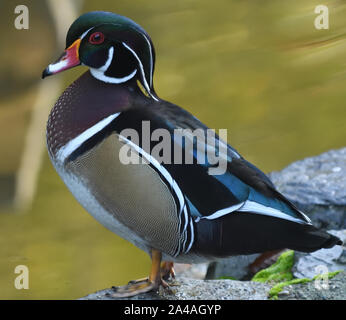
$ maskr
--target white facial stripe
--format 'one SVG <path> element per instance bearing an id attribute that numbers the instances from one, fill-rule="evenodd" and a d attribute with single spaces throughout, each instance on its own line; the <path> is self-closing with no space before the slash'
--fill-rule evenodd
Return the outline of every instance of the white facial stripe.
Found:
<path id="1" fill-rule="evenodd" d="M 80 37 L 81 41 L 88 33 L 88 32 L 94 28 L 96 27 L 92 27 L 90 28 L 83 33 Z"/>
<path id="2" fill-rule="evenodd" d="M 150 42 L 146 36 L 145 34 L 142 34 L 146 41 L 148 45 L 150 50 L 149 49 L 150 53 L 150 86 L 152 86 L 152 82 L 153 70 L 153 61 L 152 48 Z"/>
<path id="3" fill-rule="evenodd" d="M 111 64 L 113 59 L 114 53 L 114 47 L 110 47 L 108 53 L 108 57 L 104 65 L 96 70 L 100 71 L 105 72 L 106 72 Z"/>
<path id="4" fill-rule="evenodd" d="M 90 71 L 93 76 L 99 80 L 103 81 L 103 82 L 116 84 L 123 83 L 129 80 L 134 77 L 137 71 L 137 69 L 136 69 L 129 75 L 122 78 L 118 78 L 106 76 L 103 72 L 98 72 L 98 70 L 96 69 L 90 69 Z"/>
<path id="5" fill-rule="evenodd" d="M 219 218 L 227 214 L 229 214 L 235 211 L 244 212 L 250 212 L 263 215 L 271 216 L 291 221 L 296 222 L 301 224 L 305 223 L 303 220 L 293 217 L 278 210 L 258 203 L 250 200 L 245 201 L 227 208 L 221 209 L 210 215 L 197 218 L 195 221 L 197 222 L 201 219 L 206 219 L 210 220 Z"/>
<path id="6" fill-rule="evenodd" d="M 68 156 L 69 156 L 76 150 L 86 141 L 94 135 L 102 130 L 116 118 L 121 114 L 120 111 L 119 113 L 113 114 L 105 118 L 86 130 L 76 137 L 71 140 L 65 145 L 58 150 L 57 155 L 57 159 L 61 162 L 63 163 Z"/>
<path id="7" fill-rule="evenodd" d="M 154 100 L 158 101 L 158 99 L 156 98 L 151 94 L 150 87 L 149 87 L 146 79 L 144 70 L 143 65 L 141 61 L 134 50 L 127 45 L 126 43 L 122 42 L 122 43 L 124 46 L 126 48 L 132 53 L 137 60 L 139 64 L 140 68 L 143 78 L 145 88 L 149 94 Z"/>
<path id="8" fill-rule="evenodd" d="M 181 209 L 179 213 L 179 221 L 181 220 L 180 215 L 184 214 L 185 220 L 184 228 L 183 232 L 187 232 L 187 224 L 189 220 L 184 197 L 181 190 L 173 178 L 167 170 L 153 157 L 137 145 L 128 139 L 123 136 L 119 135 L 119 139 L 126 143 L 135 150 L 149 163 L 157 169 L 166 180 L 167 182 L 173 190 L 178 199 L 179 203 Z M 190 221 L 191 235 L 191 241 L 185 253 L 191 248 L 194 238 L 194 234 L 193 230 L 192 221 Z M 180 252 L 178 250 L 177 254 Z"/>
<path id="9" fill-rule="evenodd" d="M 93 76 L 99 80 L 103 81 L 104 82 L 117 84 L 125 82 L 129 80 L 134 77 L 137 71 L 137 69 L 135 69 L 132 73 L 127 76 L 120 78 L 111 77 L 107 76 L 104 74 L 108 69 L 112 62 L 114 55 L 114 47 L 110 47 L 109 51 L 108 52 L 108 57 L 104 65 L 99 68 L 90 68 L 90 71 Z"/>

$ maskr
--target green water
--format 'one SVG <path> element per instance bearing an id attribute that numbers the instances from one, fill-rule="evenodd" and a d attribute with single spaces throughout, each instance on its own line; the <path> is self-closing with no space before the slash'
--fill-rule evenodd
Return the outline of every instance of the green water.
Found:
<path id="1" fill-rule="evenodd" d="M 245 157 L 266 172 L 280 169 L 296 160 L 346 145 L 346 5 L 340 1 L 323 1 L 329 7 L 330 30 L 318 30 L 314 29 L 314 8 L 321 1 L 274 1 L 229 1 L 224 0 L 132 1 L 85 1 L 83 11 L 96 10 L 109 10 L 128 16 L 142 25 L 152 37 L 156 50 L 155 88 L 159 96 L 184 107 L 212 128 L 227 128 L 229 142 Z M 103 288 L 123 284 L 132 279 L 146 276 L 150 266 L 150 260 L 144 253 L 105 229 L 82 209 L 69 193 L 45 156 L 39 179 L 38 188 L 32 209 L 23 215 L 4 208 L 0 215 L 0 299 L 52 299 L 57 298 L 74 299 Z M 27 78 L 35 82 L 45 65 L 47 57 L 53 61 L 59 52 L 49 36 L 49 17 L 44 6 L 34 5 L 32 15 L 42 23 L 35 23 L 25 36 L 28 40 L 28 50 L 46 50 L 45 56 L 29 65 L 18 50 L 11 51 L 13 56 L 6 58 L 21 62 L 13 64 L 11 79 Z M 3 149 L 0 172 L 9 174 L 14 172 L 20 153 L 15 147 L 22 138 L 13 138 L 29 119 L 29 107 L 9 116 L 11 101 L 17 101 L 6 88 L 0 101 L 1 145 Z M 17 290 L 14 286 L 14 268 L 21 264 L 29 267 L 29 290 Z M 62 74 L 67 85 L 82 72 L 80 68 Z M 36 88 L 29 85 L 18 94 L 27 95 Z M 24 37 L 7 27 L 12 37 Z M 23 126 L 17 130 L 16 119 L 23 119 Z M 0 60 L 2 78 L 7 65 Z M 11 40 L 11 48 L 15 49 L 21 44 Z M 42 24 L 47 23 L 47 30 L 42 30 Z"/>

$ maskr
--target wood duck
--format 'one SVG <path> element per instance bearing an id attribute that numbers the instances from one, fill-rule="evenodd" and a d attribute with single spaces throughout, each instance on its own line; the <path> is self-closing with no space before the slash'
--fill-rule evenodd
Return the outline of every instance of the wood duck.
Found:
<path id="1" fill-rule="evenodd" d="M 62 56 L 43 71 L 42 78 L 79 65 L 86 65 L 90 69 L 69 86 L 58 99 L 49 116 L 47 127 L 47 146 L 50 158 L 57 172 L 75 197 L 87 211 L 108 229 L 131 242 L 151 256 L 152 262 L 149 278 L 132 282 L 114 292 L 114 296 L 125 297 L 167 286 L 164 279 L 173 274 L 173 262 L 191 263 L 213 260 L 234 255 L 257 253 L 286 248 L 309 252 L 342 244 L 339 238 L 314 227 L 308 217 L 300 211 L 278 191 L 266 175 L 246 160 L 233 148 L 215 135 L 214 145 L 206 141 L 206 147 L 211 148 L 217 153 L 221 144 L 226 148 L 226 169 L 224 173 L 212 175 L 208 171 L 213 164 L 207 162 L 179 163 L 159 162 L 142 143 L 144 136 L 143 123 L 150 123 L 149 135 L 157 129 L 163 129 L 170 134 L 172 151 L 178 145 L 184 151 L 187 143 L 179 143 L 174 137 L 174 129 L 200 129 L 205 133 L 209 129 L 191 114 L 179 107 L 158 97 L 153 86 L 155 55 L 153 43 L 145 30 L 130 19 L 113 13 L 97 11 L 84 14 L 73 23 L 68 31 L 65 50 Z M 143 160 L 139 163 L 122 163 L 119 154 L 124 145 Z M 139 133 L 139 141 L 131 140 L 122 133 L 127 129 L 132 129 Z M 192 152 L 193 160 L 197 158 L 197 152 Z"/>

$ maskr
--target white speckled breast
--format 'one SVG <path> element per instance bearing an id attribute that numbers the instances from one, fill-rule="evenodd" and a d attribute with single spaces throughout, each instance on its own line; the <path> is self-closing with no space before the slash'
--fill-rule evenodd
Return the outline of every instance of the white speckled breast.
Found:
<path id="1" fill-rule="evenodd" d="M 133 243 L 142 249 L 148 251 L 148 248 L 155 248 L 170 256 L 175 254 L 181 245 L 183 240 L 179 231 L 180 226 L 175 201 L 169 189 L 156 172 L 147 164 L 122 164 L 119 160 L 119 151 L 123 144 L 115 133 L 105 139 L 95 147 L 75 159 L 64 164 L 55 162 L 56 169 L 72 193 L 88 212 L 107 228 Z"/>

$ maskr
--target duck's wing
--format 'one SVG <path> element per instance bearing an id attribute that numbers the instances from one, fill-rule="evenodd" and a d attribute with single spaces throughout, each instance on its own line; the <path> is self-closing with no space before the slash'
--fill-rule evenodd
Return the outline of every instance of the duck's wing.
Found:
<path id="1" fill-rule="evenodd" d="M 210 129 L 189 113 L 177 106 L 167 102 L 144 108 L 135 109 L 118 118 L 123 124 L 117 123 L 117 129 L 133 128 L 141 135 L 143 121 L 150 121 L 150 131 L 151 135 L 156 129 L 166 129 L 170 132 L 171 144 L 171 157 L 169 163 L 159 163 L 164 173 L 163 177 L 169 175 L 168 180 L 173 181 L 176 188 L 180 189 L 191 215 L 198 221 L 202 219 L 217 219 L 233 212 L 249 212 L 284 219 L 303 224 L 309 224 L 310 220 L 279 192 L 265 174 L 246 160 L 232 147 L 215 134 L 213 139 L 194 140 L 194 151 L 188 150 L 186 141 L 190 139 L 189 135 L 197 129 L 206 134 Z M 215 163 L 211 164 L 206 156 L 200 158 L 200 149 L 197 144 L 206 144 L 202 150 L 207 150 L 219 155 L 221 160 L 221 148 L 224 154 L 222 159 L 225 169 L 223 173 L 215 175 L 210 174 L 210 169 L 215 168 Z M 183 154 L 191 152 L 194 162 L 190 164 L 184 163 L 185 157 L 182 163 L 175 163 L 174 153 L 180 146 Z M 176 132 L 182 129 L 188 129 L 183 140 L 177 139 Z M 206 160 L 202 164 L 197 161 L 202 159 Z M 151 141 L 153 146 L 158 142 Z M 141 142 L 143 137 L 139 137 Z"/>

